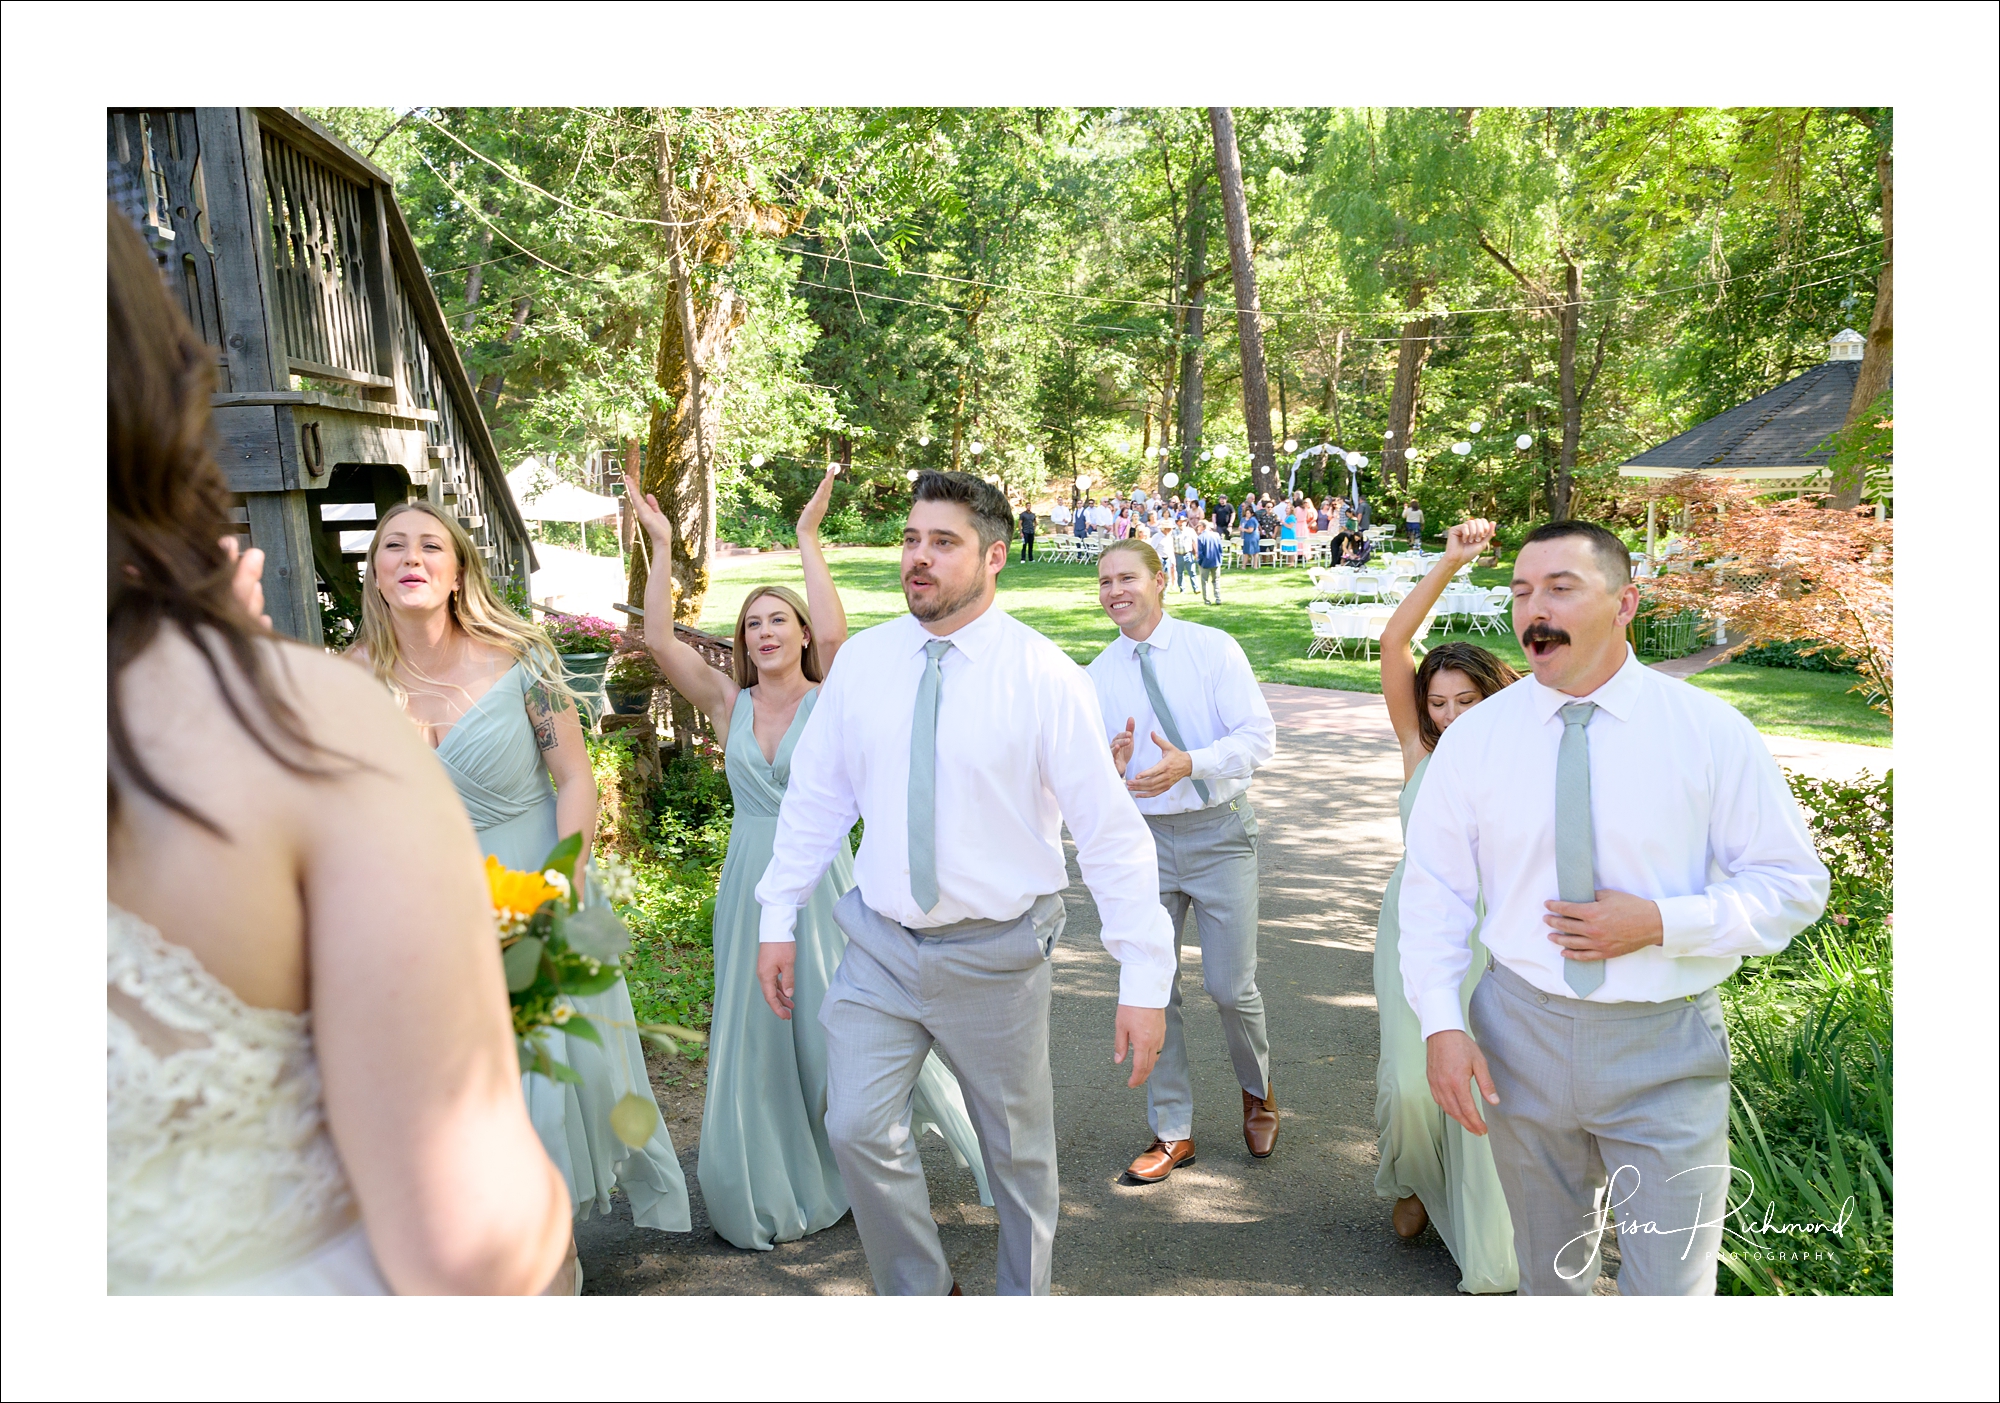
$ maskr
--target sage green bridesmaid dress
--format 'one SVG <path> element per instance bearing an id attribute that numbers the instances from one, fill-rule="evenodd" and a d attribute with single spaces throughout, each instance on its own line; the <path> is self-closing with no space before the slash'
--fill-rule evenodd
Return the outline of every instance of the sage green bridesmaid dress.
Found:
<path id="1" fill-rule="evenodd" d="M 1406 858 L 1391 873 L 1380 912 L 1373 966 L 1381 1036 L 1376 1109 L 1379 1152 L 1376 1193 L 1385 1200 L 1417 1195 L 1461 1271 L 1460 1291 L 1480 1294 L 1513 1292 L 1519 1283 L 1511 1223 L 1488 1139 L 1468 1133 L 1437 1106 L 1428 1086 L 1425 1043 L 1417 1015 L 1407 1001 L 1400 968 L 1398 906 Z M 1475 930 L 1471 938 L 1472 961 L 1460 992 L 1463 1005 L 1485 972 L 1487 953 Z M 1398 805 L 1404 833 L 1430 757 L 1425 755 L 1401 793 Z"/>
<path id="2" fill-rule="evenodd" d="M 663 1120 L 643 1148 L 630 1148 L 610 1131 L 609 1111 L 628 1092 L 653 1099 L 629 991 L 623 979 L 601 994 L 573 998 L 576 1009 L 592 1017 L 603 1047 L 557 1031 L 546 1035 L 551 1056 L 578 1072 L 583 1084 L 560 1083 L 533 1073 L 522 1078 L 532 1121 L 545 1148 L 570 1185 L 573 1211 L 579 1219 L 609 1211 L 612 1188 L 624 1191 L 637 1226 L 677 1232 L 691 1231 L 689 1201 L 684 1176 Z M 525 709 L 529 675 L 518 663 L 490 688 L 447 733 L 436 750 L 472 820 L 483 852 L 515 870 L 536 871 L 557 842 L 556 796 Z"/>
<path id="3" fill-rule="evenodd" d="M 725 764 L 735 806 L 729 843 L 718 885 L 713 926 L 716 983 L 709 1049 L 709 1074 L 696 1175 L 710 1220 L 718 1234 L 739 1248 L 765 1250 L 833 1225 L 850 1207 L 825 1130 L 827 1047 L 818 1016 L 825 991 L 842 957 L 846 940 L 833 919 L 834 904 L 854 885 L 852 858 L 844 843 L 797 919 L 793 1018 L 780 1020 L 765 1003 L 757 976 L 760 908 L 753 894 L 773 855 L 778 814 L 790 773 L 790 758 L 818 697 L 816 689 L 805 696 L 772 761 L 766 762 L 753 731 L 754 702 L 745 688 L 734 703 L 726 734 Z M 960 1166 L 973 1168 L 982 1204 L 992 1205 L 982 1155 L 957 1082 L 932 1051 L 920 1071 L 912 1106 L 912 1133 L 931 1128 L 946 1140 Z"/>

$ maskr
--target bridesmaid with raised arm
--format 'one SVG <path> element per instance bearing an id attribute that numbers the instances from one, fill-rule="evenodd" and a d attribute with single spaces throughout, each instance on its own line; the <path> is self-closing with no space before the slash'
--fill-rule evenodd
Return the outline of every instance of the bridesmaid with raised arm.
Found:
<path id="1" fill-rule="evenodd" d="M 717 671 L 674 635 L 670 569 L 671 525 L 652 496 L 632 500 L 651 545 L 644 615 L 648 648 L 675 690 L 708 716 L 723 748 L 735 809 L 714 908 L 715 993 L 697 1177 L 710 1220 L 721 1237 L 742 1249 L 766 1250 L 833 1225 L 850 1207 L 825 1130 L 827 1052 L 817 1010 L 846 944 L 833 918 L 834 905 L 854 883 L 851 857 L 843 850 L 798 918 L 795 1016 L 781 1021 L 766 1005 L 757 977 L 760 909 L 753 892 L 770 861 L 792 753 L 848 628 L 817 536 L 837 469 L 831 466 L 797 522 L 807 599 L 788 588 L 769 585 L 743 601 L 734 633 L 733 676 Z M 956 1080 L 931 1051 L 920 1074 L 913 1103 L 913 1134 L 928 1125 L 946 1140 L 959 1164 L 973 1168 L 982 1204 L 992 1205 L 981 1151 Z"/>
<path id="2" fill-rule="evenodd" d="M 1512 1292 L 1519 1281 L 1510 1219 L 1488 1140 L 1470 1134 L 1444 1114 L 1430 1094 L 1421 1024 L 1407 999 L 1400 970 L 1398 907 L 1405 864 L 1400 860 L 1389 879 L 1378 921 L 1373 970 L 1381 1037 L 1376 1110 L 1379 1152 L 1377 1197 L 1393 1200 L 1392 1223 L 1399 1236 L 1412 1239 L 1433 1223 L 1461 1271 L 1460 1291 L 1483 1294 Z M 1518 679 L 1514 670 L 1488 650 L 1466 642 L 1448 642 L 1428 651 L 1420 666 L 1411 657 L 1416 633 L 1457 570 L 1474 559 L 1494 533 L 1493 523 L 1473 519 L 1451 527 L 1442 558 L 1402 602 L 1383 631 L 1380 658 L 1381 691 L 1401 750 L 1405 783 L 1398 804 L 1406 828 L 1432 751 L 1445 728 L 1461 713 Z M 1474 932 L 1472 962 L 1461 995 L 1466 999 L 1485 971 L 1485 951 Z"/>
<path id="3" fill-rule="evenodd" d="M 495 594 L 478 549 L 458 521 L 423 501 L 409 501 L 384 513 L 371 543 L 359 636 L 349 654 L 386 685 L 441 761 L 470 817 L 483 853 L 516 870 L 537 871 L 560 839 L 580 833 L 584 841 L 574 877 L 594 901 L 589 849 L 597 824 L 598 796 L 575 700 L 546 632 L 516 615 Z M 637 1226 L 685 1233 L 691 1226 L 685 1181 L 663 1120 L 642 1147 L 627 1146 L 611 1129 L 610 1110 L 629 1094 L 654 1102 L 629 990 L 622 978 L 602 994 L 571 997 L 577 1010 L 590 1016 L 601 1043 L 565 1032 L 548 1037 L 551 1055 L 576 1073 L 581 1082 L 558 1082 L 532 1072 L 521 1079 L 532 1120 L 550 1157 L 567 1177 L 576 1216 L 609 1212 L 613 1187 L 625 1192 Z"/>

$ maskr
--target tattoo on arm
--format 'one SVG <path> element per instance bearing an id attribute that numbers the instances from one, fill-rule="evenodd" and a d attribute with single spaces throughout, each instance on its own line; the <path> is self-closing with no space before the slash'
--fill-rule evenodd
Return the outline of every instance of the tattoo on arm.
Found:
<path id="1" fill-rule="evenodd" d="M 552 700 L 546 687 L 538 682 L 529 688 L 529 708 L 531 723 L 539 749 L 545 753 L 553 751 L 557 746 Z"/>

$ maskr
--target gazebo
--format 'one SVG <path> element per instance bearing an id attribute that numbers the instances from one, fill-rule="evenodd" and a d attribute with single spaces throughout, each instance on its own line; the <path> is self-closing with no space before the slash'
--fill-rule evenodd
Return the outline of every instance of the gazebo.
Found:
<path id="1" fill-rule="evenodd" d="M 1827 360 L 1791 380 L 1707 420 L 1620 465 L 1621 477 L 1666 479 L 1692 472 L 1754 484 L 1760 492 L 1800 491 L 1809 487 L 1824 474 L 1832 454 L 1830 437 L 1842 427 L 1853 396 L 1867 340 L 1850 327 L 1829 339 Z M 1648 505 L 1647 558 L 1655 556 L 1654 506 Z"/>

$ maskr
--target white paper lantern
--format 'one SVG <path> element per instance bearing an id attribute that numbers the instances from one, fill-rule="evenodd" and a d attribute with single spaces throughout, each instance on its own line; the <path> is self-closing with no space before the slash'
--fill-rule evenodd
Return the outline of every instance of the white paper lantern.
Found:
<path id="1" fill-rule="evenodd" d="M 1224 459 L 1228 456 L 1229 450 L 1227 444 L 1217 444 L 1213 450 L 1214 458 L 1218 460 Z"/>
<path id="2" fill-rule="evenodd" d="M 932 439 L 926 434 L 921 436 L 918 441 L 920 447 L 927 447 L 930 443 Z"/>
<path id="3" fill-rule="evenodd" d="M 1471 444 L 1465 440 L 1452 444 L 1452 452 L 1457 455 L 1462 456 L 1468 455 L 1471 450 Z"/>
<path id="4" fill-rule="evenodd" d="M 1520 450 L 1525 451 L 1531 448 L 1533 444 L 1533 440 L 1532 436 L 1524 433 L 1518 436 L 1515 442 L 1515 446 Z"/>
<path id="5" fill-rule="evenodd" d="M 1369 465 L 1369 458 L 1365 455 L 1357 455 L 1351 461 L 1353 466 L 1359 469 L 1366 469 Z"/>
<path id="6" fill-rule="evenodd" d="M 906 473 L 906 477 L 909 482 L 915 483 L 919 476 L 919 471 L 912 469 Z"/>
<path id="7" fill-rule="evenodd" d="M 1474 420 L 1467 426 L 1470 433 L 1476 434 L 1482 431 L 1484 424 L 1482 420 Z"/>
<path id="8" fill-rule="evenodd" d="M 1296 452 L 1298 447 L 1296 439 L 1287 439 L 1283 445 L 1283 451 L 1289 454 Z"/>
<path id="9" fill-rule="evenodd" d="M 1395 432 L 1392 428 L 1384 431 L 1384 437 L 1385 441 L 1389 441 L 1395 439 Z"/>
<path id="10" fill-rule="evenodd" d="M 1171 489 L 1177 486 L 1180 480 L 1177 474 L 1170 472 L 1162 476 L 1161 481 L 1164 487 Z"/>
<path id="11" fill-rule="evenodd" d="M 1079 489 L 1086 491 L 1090 489 L 1094 482 L 1094 478 L 1088 474 L 1083 474 L 1076 477 L 1076 482 Z"/>
<path id="12" fill-rule="evenodd" d="M 752 455 L 750 463 L 753 468 L 761 468 L 764 464 L 766 460 L 760 452 Z"/>
<path id="13" fill-rule="evenodd" d="M 980 441 L 974 440 L 969 445 L 969 453 L 975 457 L 983 453 L 985 445 Z"/>
<path id="14" fill-rule="evenodd" d="M 1210 461 L 1212 456 L 1210 451 L 1204 450 L 1199 456 L 1200 461 Z"/>

